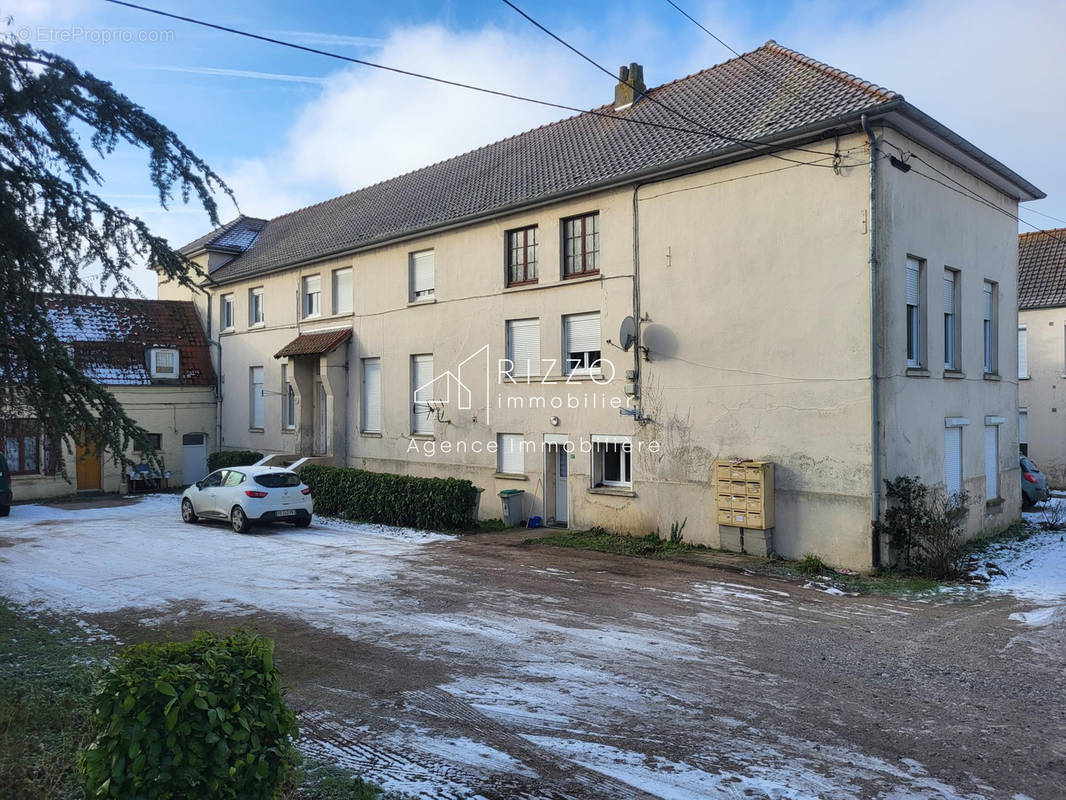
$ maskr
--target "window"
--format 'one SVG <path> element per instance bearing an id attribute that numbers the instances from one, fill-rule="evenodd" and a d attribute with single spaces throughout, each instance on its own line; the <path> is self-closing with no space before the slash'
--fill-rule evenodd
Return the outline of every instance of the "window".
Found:
<path id="1" fill-rule="evenodd" d="M 539 319 L 524 319 L 522 320 L 509 320 L 506 324 L 506 356 L 511 366 L 509 375 L 526 377 L 539 375 L 541 366 L 540 345 L 540 330 Z"/>
<path id="2" fill-rule="evenodd" d="M 264 324 L 264 289 L 261 287 L 249 289 L 249 326 L 255 326 Z"/>
<path id="3" fill-rule="evenodd" d="M 221 330 L 226 331 L 234 329 L 234 298 L 233 294 L 226 294 L 221 296 L 220 301 L 220 322 Z"/>
<path id="4" fill-rule="evenodd" d="M 538 230 L 536 225 L 511 231 L 506 233 L 507 251 L 507 286 L 538 282 Z"/>
<path id="5" fill-rule="evenodd" d="M 201 488 L 211 488 L 221 486 L 223 477 L 227 470 L 219 470 L 210 474 L 204 478 L 201 484 Z"/>
<path id="6" fill-rule="evenodd" d="M 245 480 L 245 474 L 234 470 L 225 471 L 226 473 L 221 485 L 225 487 L 231 487 L 241 485 Z"/>
<path id="7" fill-rule="evenodd" d="M 564 368 L 566 374 L 577 373 L 591 374 L 600 372 L 601 345 L 599 312 L 564 316 Z"/>
<path id="8" fill-rule="evenodd" d="M 907 367 L 922 367 L 921 312 L 921 290 L 922 262 L 913 258 L 908 258 L 906 266 L 906 345 Z"/>
<path id="9" fill-rule="evenodd" d="M 1022 455 L 1028 455 L 1028 411 L 1027 407 L 1019 408 L 1019 448 Z"/>
<path id="10" fill-rule="evenodd" d="M 412 399 L 411 434 L 428 435 L 433 433 L 433 407 L 434 389 L 433 356 L 429 354 L 411 356 L 411 385 Z"/>
<path id="11" fill-rule="evenodd" d="M 998 366 L 998 362 L 996 326 L 996 316 L 995 311 L 998 298 L 997 284 L 985 280 L 984 285 L 983 316 L 983 356 L 984 371 L 987 375 L 996 373 Z"/>
<path id="12" fill-rule="evenodd" d="M 260 429 L 264 427 L 263 410 L 263 367 L 250 367 L 250 422 L 249 427 Z"/>
<path id="13" fill-rule="evenodd" d="M 1018 375 L 1019 379 L 1027 379 L 1030 377 L 1028 367 L 1028 331 L 1026 326 L 1019 326 L 1018 331 Z"/>
<path id="14" fill-rule="evenodd" d="M 354 307 L 353 284 L 353 270 L 349 268 L 333 270 L 332 277 L 332 314 L 344 314 L 351 313 Z"/>
<path id="15" fill-rule="evenodd" d="M 282 364 L 282 412 L 283 428 L 290 430 L 295 428 L 295 391 L 291 379 L 289 364 Z"/>
<path id="16" fill-rule="evenodd" d="M 524 452 L 524 438 L 522 434 L 497 434 L 497 469 L 499 473 L 519 475 L 525 473 Z"/>
<path id="17" fill-rule="evenodd" d="M 267 488 L 299 487 L 302 481 L 299 476 L 294 473 L 288 472 L 271 472 L 253 476 L 254 483 Z"/>
<path id="18" fill-rule="evenodd" d="M 148 447 L 142 446 L 137 447 L 137 452 L 147 452 L 149 449 L 155 452 L 159 452 L 162 448 L 162 436 L 158 433 L 148 433 L 144 444 Z"/>
<path id="19" fill-rule="evenodd" d="M 599 214 L 598 212 L 563 220 L 564 261 L 563 278 L 586 274 L 599 272 L 599 233 L 598 224 Z"/>
<path id="20" fill-rule="evenodd" d="M 956 312 L 958 275 L 955 270 L 945 269 L 944 274 L 943 300 L 944 342 L 944 369 L 949 370 L 957 370 L 959 362 L 957 347 L 959 339 L 958 334 L 958 316 Z"/>
<path id="21" fill-rule="evenodd" d="M 963 427 L 950 420 L 945 428 L 944 440 L 945 444 L 944 463 L 944 468 L 946 492 L 949 498 L 962 492 L 963 485 L 962 478 L 962 437 Z"/>
<path id="22" fill-rule="evenodd" d="M 410 301 L 414 302 L 433 299 L 435 291 L 435 257 L 433 249 L 411 253 L 409 259 Z"/>
<path id="23" fill-rule="evenodd" d="M 16 419 L 14 420 L 5 420 L 3 424 L 4 440 L 4 450 L 10 474 L 34 474 L 40 472 L 40 463 L 39 459 L 41 440 L 36 421 L 31 419 Z"/>
<path id="24" fill-rule="evenodd" d="M 321 279 L 320 275 L 305 276 L 302 281 L 303 317 L 315 317 L 321 315 Z"/>
<path id="25" fill-rule="evenodd" d="M 362 360 L 362 415 L 361 428 L 363 432 L 381 433 L 381 363 L 379 358 L 367 358 Z"/>
<path id="26" fill-rule="evenodd" d="M 177 379 L 179 376 L 178 368 L 179 362 L 179 353 L 177 349 L 170 349 L 154 348 L 150 351 L 151 355 L 150 361 L 151 377 L 165 379 Z"/>
<path id="27" fill-rule="evenodd" d="M 631 436 L 608 436 L 592 435 L 592 478 L 594 487 L 632 487 L 631 465 Z"/>
<path id="28" fill-rule="evenodd" d="M 986 489 L 986 501 L 991 501 L 999 498 L 999 426 L 995 424 L 985 424 L 985 467 Z"/>

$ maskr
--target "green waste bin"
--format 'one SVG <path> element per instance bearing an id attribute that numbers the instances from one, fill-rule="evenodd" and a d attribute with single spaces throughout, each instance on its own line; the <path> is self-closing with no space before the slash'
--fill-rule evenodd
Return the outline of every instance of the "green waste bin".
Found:
<path id="1" fill-rule="evenodd" d="M 524 490 L 516 489 L 509 489 L 498 492 L 502 502 L 502 516 L 505 526 L 510 527 L 520 525 L 523 521 L 523 502 Z"/>

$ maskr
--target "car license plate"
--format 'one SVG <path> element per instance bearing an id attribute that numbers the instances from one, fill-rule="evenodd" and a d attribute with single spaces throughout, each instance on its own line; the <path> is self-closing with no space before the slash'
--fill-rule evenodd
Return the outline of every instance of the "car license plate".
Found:
<path id="1" fill-rule="evenodd" d="M 276 516 L 295 516 L 296 511 L 292 509 L 282 510 L 276 512 Z"/>

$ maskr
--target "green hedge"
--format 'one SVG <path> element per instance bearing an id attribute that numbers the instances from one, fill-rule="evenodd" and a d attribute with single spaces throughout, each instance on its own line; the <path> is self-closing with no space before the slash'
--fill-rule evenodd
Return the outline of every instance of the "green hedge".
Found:
<path id="1" fill-rule="evenodd" d="M 259 452 L 247 450 L 237 450 L 235 451 L 221 451 L 210 454 L 208 458 L 208 471 L 212 472 L 220 468 L 251 465 L 257 462 L 263 458 L 263 454 Z"/>
<path id="2" fill-rule="evenodd" d="M 225 638 L 202 632 L 191 641 L 134 645 L 119 653 L 93 692 L 95 741 L 79 760 L 88 798 L 142 798 L 146 800 L 220 798 L 267 800 L 277 797 L 297 756 L 293 741 L 298 734 L 294 713 L 284 704 L 272 641 L 241 631 Z"/>
<path id="3" fill-rule="evenodd" d="M 452 530 L 468 528 L 474 523 L 473 508 L 480 490 L 469 481 L 452 478 L 425 478 L 319 465 L 307 465 L 299 470 L 300 477 L 311 488 L 315 513 L 351 520 L 435 530 Z"/>

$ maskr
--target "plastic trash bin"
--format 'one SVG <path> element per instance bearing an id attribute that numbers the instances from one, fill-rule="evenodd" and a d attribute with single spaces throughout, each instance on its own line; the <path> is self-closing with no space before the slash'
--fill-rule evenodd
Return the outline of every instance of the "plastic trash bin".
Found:
<path id="1" fill-rule="evenodd" d="M 509 489 L 498 492 L 502 502 L 502 515 L 505 526 L 510 527 L 521 524 L 523 520 L 523 504 L 524 490 L 516 489 Z"/>

